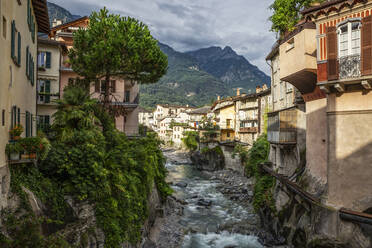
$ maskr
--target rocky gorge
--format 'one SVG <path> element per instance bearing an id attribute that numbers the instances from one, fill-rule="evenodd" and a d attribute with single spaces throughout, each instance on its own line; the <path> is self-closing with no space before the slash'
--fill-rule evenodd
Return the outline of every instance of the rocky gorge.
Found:
<path id="1" fill-rule="evenodd" d="M 205 248 L 209 247 L 224 248 L 239 247 L 243 248 L 274 247 L 287 247 L 280 244 L 284 241 L 276 238 L 261 228 L 261 219 L 252 206 L 254 179 L 246 177 L 238 172 L 220 167 L 205 169 L 200 161 L 205 165 L 206 159 L 194 155 L 191 160 L 187 153 L 169 149 L 164 151 L 167 161 L 166 166 L 169 172 L 167 180 L 172 186 L 174 193 L 167 201 L 164 207 L 163 215 L 156 220 L 144 247 L 162 247 Z M 216 164 L 223 165 L 220 157 Z"/>

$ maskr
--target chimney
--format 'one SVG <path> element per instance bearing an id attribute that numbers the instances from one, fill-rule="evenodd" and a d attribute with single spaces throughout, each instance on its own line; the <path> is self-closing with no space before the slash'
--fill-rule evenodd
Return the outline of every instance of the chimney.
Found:
<path id="1" fill-rule="evenodd" d="M 221 99 L 221 98 L 218 94 L 217 99 L 219 102 Z"/>
<path id="2" fill-rule="evenodd" d="M 237 96 L 240 96 L 240 88 L 237 88 Z"/>

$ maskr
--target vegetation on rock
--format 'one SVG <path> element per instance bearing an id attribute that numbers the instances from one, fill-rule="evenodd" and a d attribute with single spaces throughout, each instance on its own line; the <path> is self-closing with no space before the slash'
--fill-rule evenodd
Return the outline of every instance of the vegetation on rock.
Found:
<path id="1" fill-rule="evenodd" d="M 182 137 L 182 141 L 186 148 L 190 151 L 196 151 L 198 148 L 199 137 L 199 133 L 195 131 L 187 131 L 183 133 L 184 137 L 183 139 Z"/>

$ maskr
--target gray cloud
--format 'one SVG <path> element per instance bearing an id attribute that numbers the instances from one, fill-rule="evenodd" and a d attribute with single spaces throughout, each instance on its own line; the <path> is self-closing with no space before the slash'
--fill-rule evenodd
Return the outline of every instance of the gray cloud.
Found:
<path id="1" fill-rule="evenodd" d="M 275 34 L 270 32 L 270 25 L 268 18 L 271 14 L 268 8 L 273 0 L 231 0 L 227 1 L 219 0 L 128 0 L 105 0 L 101 1 L 93 0 L 53 0 L 51 1 L 69 10 L 73 14 L 88 15 L 94 10 L 98 10 L 105 6 L 111 11 L 124 15 L 128 15 L 139 19 L 148 25 L 155 38 L 179 51 L 187 51 L 212 46 L 231 46 L 237 53 L 246 57 L 251 63 L 256 65 L 265 72 L 269 74 L 269 66 L 265 63 L 265 58 L 275 40 Z"/>

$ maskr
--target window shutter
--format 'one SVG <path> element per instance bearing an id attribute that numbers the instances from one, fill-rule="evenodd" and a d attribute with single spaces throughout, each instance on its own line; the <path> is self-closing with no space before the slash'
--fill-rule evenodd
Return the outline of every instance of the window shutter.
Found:
<path id="1" fill-rule="evenodd" d="M 26 50 L 26 66 L 25 64 L 26 70 L 26 75 L 28 79 L 29 77 L 29 48 L 27 45 Z"/>
<path id="2" fill-rule="evenodd" d="M 46 52 L 46 68 L 51 68 L 51 53 L 50 52 Z"/>
<path id="3" fill-rule="evenodd" d="M 372 16 L 369 16 L 362 19 L 361 41 L 361 73 L 363 76 L 372 74 Z"/>
<path id="4" fill-rule="evenodd" d="M 100 92 L 100 82 L 101 81 L 97 80 L 95 82 L 95 92 L 98 93 Z"/>
<path id="5" fill-rule="evenodd" d="M 31 11 L 30 4 L 30 0 L 27 0 L 27 21 L 29 29 L 30 30 L 31 25 L 30 21 Z"/>
<path id="6" fill-rule="evenodd" d="M 32 137 L 33 135 L 33 114 L 30 114 L 30 133 Z"/>
<path id="7" fill-rule="evenodd" d="M 30 112 L 26 111 L 26 137 L 29 137 L 30 135 L 30 128 L 29 117 L 29 113 Z"/>
<path id="8" fill-rule="evenodd" d="M 17 122 L 19 124 L 21 124 L 21 119 L 20 121 L 21 117 L 20 119 L 21 113 L 20 108 L 18 108 Z"/>
<path id="9" fill-rule="evenodd" d="M 336 27 L 327 27 L 327 49 L 328 61 L 327 65 L 328 69 L 328 80 L 335 80 L 339 78 L 338 71 L 338 62 L 337 57 L 338 59 L 337 52 L 337 46 L 337 38 Z"/>
<path id="10" fill-rule="evenodd" d="M 13 19 L 11 26 L 11 58 L 14 59 L 15 57 L 15 22 Z"/>
<path id="11" fill-rule="evenodd" d="M 48 80 L 46 81 L 45 82 L 45 103 L 50 103 L 50 81 Z"/>
<path id="12" fill-rule="evenodd" d="M 21 35 L 22 34 L 18 33 L 18 57 L 17 59 L 18 65 L 21 65 Z"/>
<path id="13" fill-rule="evenodd" d="M 50 117 L 51 116 L 47 115 L 46 114 L 45 118 L 44 122 L 45 120 L 45 125 L 48 126 L 50 125 Z"/>

